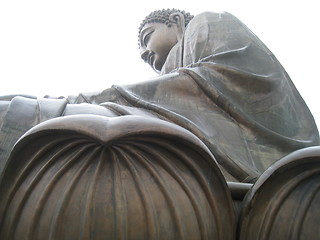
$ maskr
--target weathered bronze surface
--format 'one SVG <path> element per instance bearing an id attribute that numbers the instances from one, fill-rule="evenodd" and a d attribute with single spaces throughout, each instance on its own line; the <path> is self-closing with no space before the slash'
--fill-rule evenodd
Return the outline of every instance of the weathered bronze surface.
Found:
<path id="1" fill-rule="evenodd" d="M 107 116 L 132 115 L 149 116 L 169 121 L 186 128 L 202 140 L 216 157 L 228 181 L 254 182 L 271 164 L 295 150 L 319 144 L 319 134 L 312 115 L 287 74 L 276 58 L 269 50 L 247 27 L 231 14 L 225 13 L 203 13 L 193 18 L 186 27 L 182 29 L 183 16 L 179 14 L 171 24 L 170 31 L 164 31 L 168 27 L 161 23 L 147 23 L 141 30 L 144 45 L 140 43 L 142 57 L 152 64 L 162 65 L 162 61 L 157 61 L 161 51 L 168 52 L 168 48 L 172 48 L 163 64 L 160 76 L 149 81 L 132 85 L 114 87 L 98 93 L 81 94 L 75 98 L 59 99 L 52 99 L 16 97 L 6 102 L 2 100 L 2 125 L 0 134 L 3 141 L 0 147 L 2 168 L 13 145 L 22 134 L 40 122 L 59 116 L 87 113 Z M 166 43 L 165 47 L 159 47 L 162 40 Z M 175 39 L 163 34 L 176 35 Z"/>
<path id="2" fill-rule="evenodd" d="M 320 147 L 313 147 L 299 150 L 287 156 L 276 163 L 261 175 L 261 176 L 245 197 L 242 215 L 240 223 L 240 240 L 272 240 L 288 240 L 292 239 L 307 240 L 315 240 L 320 238 L 320 230 L 319 226 L 320 218 Z"/>
<path id="3" fill-rule="evenodd" d="M 96 93 L 85 93 L 60 99 L 38 98 L 27 96 L 0 96 L 0 238 L 6 240 L 21 239 L 228 239 L 320 239 L 316 226 L 320 219 L 315 206 L 319 206 L 318 180 L 319 150 L 319 134 L 311 113 L 286 72 L 273 54 L 244 24 L 231 14 L 206 12 L 192 18 L 189 14 L 176 10 L 166 10 L 153 13 L 143 22 L 139 30 L 139 44 L 142 58 L 161 76 L 145 82 L 123 86 L 116 86 Z M 301 181 L 299 176 L 308 178 Z"/>
<path id="4" fill-rule="evenodd" d="M 76 115 L 48 121 L 33 128 L 16 146 L 12 153 L 0 186 L 0 239 L 27 239 L 32 240 L 55 239 L 147 239 L 219 239 L 223 240 L 234 239 L 236 221 L 231 196 L 223 176 L 214 158 L 204 144 L 190 132 L 173 124 L 156 119 L 131 116 L 114 118 L 90 115 Z"/>

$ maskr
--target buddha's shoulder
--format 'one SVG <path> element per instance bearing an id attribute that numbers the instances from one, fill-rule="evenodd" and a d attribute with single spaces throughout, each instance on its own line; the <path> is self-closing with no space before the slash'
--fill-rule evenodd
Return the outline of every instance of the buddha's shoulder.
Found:
<path id="1" fill-rule="evenodd" d="M 235 16 L 228 12 L 222 11 L 224 12 L 217 12 L 209 11 L 205 11 L 195 16 L 190 23 L 191 24 L 195 23 L 196 22 L 202 22 L 206 20 L 207 19 L 218 21 L 221 21 L 222 19 L 231 18 L 235 18 Z"/>

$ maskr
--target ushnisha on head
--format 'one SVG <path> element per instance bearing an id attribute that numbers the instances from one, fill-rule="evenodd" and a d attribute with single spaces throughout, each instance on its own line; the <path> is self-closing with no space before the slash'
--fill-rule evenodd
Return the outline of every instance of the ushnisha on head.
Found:
<path id="1" fill-rule="evenodd" d="M 155 71 L 159 73 L 163 66 L 170 51 L 173 47 L 182 37 L 185 29 L 187 25 L 193 17 L 190 13 L 183 11 L 175 9 L 164 9 L 162 10 L 158 10 L 151 13 L 144 19 L 139 28 L 139 46 L 140 50 L 141 58 L 151 66 Z"/>

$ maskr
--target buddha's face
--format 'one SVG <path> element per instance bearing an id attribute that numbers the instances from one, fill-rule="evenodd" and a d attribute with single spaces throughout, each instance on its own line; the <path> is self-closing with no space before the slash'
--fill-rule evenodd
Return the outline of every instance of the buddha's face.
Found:
<path id="1" fill-rule="evenodd" d="M 140 35 L 140 50 L 141 58 L 151 66 L 156 72 L 160 72 L 172 47 L 178 42 L 178 35 L 177 26 L 174 24 L 170 27 L 163 23 L 148 23 L 142 28 Z"/>

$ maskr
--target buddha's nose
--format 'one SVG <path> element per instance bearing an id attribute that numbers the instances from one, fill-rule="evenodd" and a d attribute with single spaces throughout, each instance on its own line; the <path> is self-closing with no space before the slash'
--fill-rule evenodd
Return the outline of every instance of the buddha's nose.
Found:
<path id="1" fill-rule="evenodd" d="M 141 52 L 141 57 L 146 63 L 148 61 L 148 57 L 150 53 L 150 51 L 149 50 L 145 50 Z"/>

